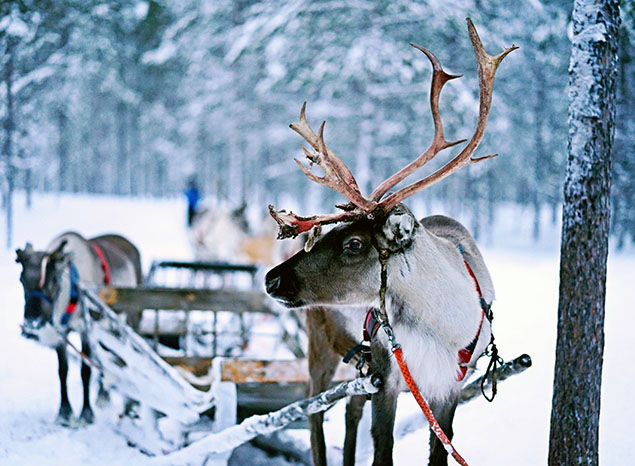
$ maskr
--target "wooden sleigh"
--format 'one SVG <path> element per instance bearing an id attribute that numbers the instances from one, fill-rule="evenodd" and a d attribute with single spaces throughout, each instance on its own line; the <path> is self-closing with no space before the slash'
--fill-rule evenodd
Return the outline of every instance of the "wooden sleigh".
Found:
<path id="1" fill-rule="evenodd" d="M 142 288 L 110 288 L 98 294 L 80 285 L 84 324 L 93 350 L 90 362 L 102 372 L 105 385 L 128 399 L 135 400 L 134 409 L 120 420 L 119 429 L 129 442 L 149 454 L 158 456 L 156 461 L 161 464 L 225 464 L 234 448 L 256 437 L 290 426 L 310 414 L 328 409 L 339 399 L 356 394 L 370 394 L 378 390 L 370 377 L 355 378 L 355 371 L 345 365 L 337 372 L 333 388 L 311 399 L 305 399 L 308 373 L 306 360 L 302 358 L 280 361 L 228 358 L 213 354 L 207 357 L 175 356 L 161 356 L 159 339 L 162 329 L 158 324 L 143 336 L 128 325 L 123 315 L 114 311 L 137 312 L 145 310 L 189 313 L 195 311 L 276 314 L 262 293 L 252 290 L 210 289 L 147 286 Z M 532 361 L 526 354 L 498 368 L 496 377 L 500 381 L 529 367 Z M 480 379 L 464 388 L 463 402 L 467 402 L 480 394 Z M 291 348 L 299 345 L 298 338 L 287 331 L 287 340 L 292 342 Z"/>

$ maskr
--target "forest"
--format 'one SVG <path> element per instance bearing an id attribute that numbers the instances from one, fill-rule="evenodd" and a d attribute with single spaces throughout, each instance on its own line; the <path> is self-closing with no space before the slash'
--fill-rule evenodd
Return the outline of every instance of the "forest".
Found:
<path id="1" fill-rule="evenodd" d="M 499 205 L 513 202 L 534 218 L 534 238 L 541 236 L 540 212 L 549 208 L 554 222 L 559 214 L 567 149 L 567 82 L 571 28 L 571 2 L 559 0 L 513 2 L 470 0 L 393 1 L 219 0 L 19 0 L 0 3 L 0 117 L 2 121 L 0 185 L 9 226 L 15 190 L 161 197 L 181 195 L 189 179 L 195 179 L 206 197 L 233 205 L 278 203 L 308 214 L 342 200 L 307 181 L 292 160 L 301 154 L 300 139 L 287 126 L 296 120 L 304 100 L 312 126 L 326 120 L 325 140 L 351 168 L 365 194 L 424 150 L 433 135 L 428 99 L 430 74 L 428 60 L 408 42 L 418 43 L 435 52 L 448 72 L 465 75 L 446 86 L 440 103 L 448 139 L 469 138 L 478 113 L 478 86 L 475 63 L 465 28 L 465 17 L 470 16 L 486 41 L 486 48 L 497 53 L 513 43 L 520 47 L 499 70 L 488 129 L 478 155 L 499 154 L 495 161 L 473 166 L 427 191 L 421 199 L 470 212 L 473 235 L 493 222 Z M 635 8 L 632 2 L 622 2 L 618 73 L 615 148 L 612 163 L 612 235 L 619 247 L 635 239 L 634 146 L 635 122 L 631 116 L 635 103 Z M 433 169 L 451 158 L 448 150 L 430 164 Z"/>

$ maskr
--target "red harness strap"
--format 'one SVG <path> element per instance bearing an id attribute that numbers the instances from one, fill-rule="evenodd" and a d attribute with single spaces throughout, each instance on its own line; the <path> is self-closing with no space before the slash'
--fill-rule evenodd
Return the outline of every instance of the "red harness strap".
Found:
<path id="1" fill-rule="evenodd" d="M 478 295 L 482 305 L 480 323 L 476 335 L 469 345 L 458 352 L 458 357 L 459 369 L 457 375 L 457 381 L 461 381 L 465 378 L 467 371 L 467 366 L 472 358 L 474 350 L 478 342 L 486 313 L 484 306 L 484 300 L 480 286 L 476 277 L 468 262 L 464 258 L 463 260 L 466 267 L 475 284 Z M 458 250 L 463 254 L 462 248 Z"/>
<path id="2" fill-rule="evenodd" d="M 428 421 L 431 429 L 444 446 L 445 450 L 462 466 L 468 466 L 467 463 L 454 448 L 451 442 L 445 434 L 439 424 L 426 401 L 422 396 L 403 358 L 401 347 L 394 347 L 393 352 L 396 358 L 404 379 L 408 387 L 422 410 L 424 415 Z"/>
<path id="3" fill-rule="evenodd" d="M 397 361 L 403 377 L 410 391 L 420 407 L 429 424 L 431 429 L 447 451 L 455 460 L 460 466 L 468 466 L 467 462 L 461 456 L 454 448 L 451 442 L 443 431 L 427 403 L 421 394 L 404 360 L 401 347 L 395 342 L 393 337 L 391 341 L 393 353 Z M 457 375 L 457 381 L 463 380 L 467 371 L 467 365 L 471 359 L 480 335 L 485 314 L 485 310 L 482 305 L 482 312 L 480 324 L 476 335 L 472 342 L 465 348 L 459 351 L 459 372 Z M 464 259 L 464 263 L 470 275 L 474 280 L 479 297 L 482 302 L 483 299 L 481 290 L 475 275 L 468 263 Z M 392 330 L 387 335 L 391 339 Z M 384 325 L 388 326 L 387 321 Z M 463 253 L 459 247 L 461 254 Z"/>
<path id="4" fill-rule="evenodd" d="M 104 273 L 103 284 L 106 285 L 111 285 L 112 283 L 111 275 L 109 267 L 104 254 L 102 250 L 97 243 L 91 243 L 92 247 L 99 258 L 101 262 L 101 267 Z"/>
<path id="5" fill-rule="evenodd" d="M 364 323 L 364 342 L 370 342 L 380 326 L 384 329 L 386 333 L 405 382 L 422 410 L 431 428 L 448 453 L 462 466 L 469 466 L 466 462 L 454 448 L 451 442 L 443 431 L 427 403 L 421 394 L 403 358 L 403 353 L 401 347 L 396 341 L 385 312 L 386 259 L 382 260 L 382 254 L 380 250 L 380 259 L 382 266 L 382 288 L 380 292 L 381 312 L 373 308 L 368 310 Z M 472 357 L 480 335 L 488 306 L 484 301 L 478 280 L 466 260 L 464 258 L 464 263 L 470 275 L 474 281 L 481 305 L 481 320 L 475 337 L 467 347 L 458 352 L 459 370 L 457 376 L 458 381 L 464 380 L 467 370 L 467 366 Z M 355 353 L 360 352 L 364 345 L 360 344 L 351 350 L 344 359 L 347 363 Z M 463 255 L 462 247 L 458 246 L 459 252 Z"/>

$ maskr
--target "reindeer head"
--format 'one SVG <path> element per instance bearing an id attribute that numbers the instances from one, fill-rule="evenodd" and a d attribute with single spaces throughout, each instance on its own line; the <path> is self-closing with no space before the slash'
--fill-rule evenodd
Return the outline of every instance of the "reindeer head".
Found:
<path id="1" fill-rule="evenodd" d="M 20 280 L 23 286 L 25 299 L 24 321 L 22 331 L 24 336 L 38 340 L 40 330 L 51 320 L 55 303 L 61 287 L 61 271 L 68 266 L 69 255 L 63 251 L 66 244 L 66 239 L 52 252 L 36 251 L 29 242 L 25 248 L 16 250 L 16 262 L 22 265 Z"/>
<path id="2" fill-rule="evenodd" d="M 390 251 L 391 253 L 406 252 L 412 244 L 416 230 L 420 226 L 414 216 L 403 204 L 399 204 L 385 218 L 372 220 L 363 218 L 351 223 L 335 227 L 316 242 L 309 252 L 303 250 L 270 271 L 266 277 L 267 292 L 273 297 L 292 307 L 308 304 L 339 305 L 352 305 L 367 304 L 377 299 L 379 288 L 380 265 L 378 259 L 378 250 Z M 355 285 L 351 286 L 351 279 L 357 279 Z M 376 279 L 363 279 L 369 276 Z"/>
<path id="3" fill-rule="evenodd" d="M 308 178 L 315 182 L 335 190 L 348 199 L 349 203 L 337 206 L 342 212 L 335 214 L 304 217 L 269 206 L 270 213 L 279 225 L 278 238 L 294 237 L 303 232 L 309 231 L 311 245 L 322 225 L 344 222 L 345 226 L 338 226 L 318 240 L 310 251 L 302 251 L 269 272 L 266 278 L 267 293 L 291 306 L 314 304 L 366 304 L 377 296 L 379 288 L 379 251 L 392 252 L 407 250 L 416 238 L 416 231 L 420 226 L 412 214 L 400 202 L 468 165 L 492 158 L 497 154 L 476 158 L 471 157 L 483 138 L 491 105 L 495 72 L 503 58 L 518 47 L 512 46 L 496 56 L 487 55 L 472 22 L 468 17 L 468 31 L 477 60 L 480 95 L 479 115 L 474 133 L 463 149 L 449 162 L 433 173 L 388 195 L 389 190 L 420 168 L 442 150 L 467 141 L 463 140 L 449 142 L 445 140 L 439 108 L 439 97 L 445 83 L 461 76 L 446 74 L 437 58 L 425 48 L 411 44 L 426 55 L 432 64 L 433 72 L 430 95 L 430 104 L 434 123 L 435 133 L 431 144 L 419 157 L 383 182 L 367 197 L 363 196 L 352 173 L 324 142 L 324 121 L 316 135 L 306 120 L 306 102 L 301 109 L 299 121 L 290 127 L 303 137 L 314 151 L 302 147 L 310 168 L 295 160 Z M 324 176 L 317 176 L 309 170 L 314 163 L 324 171 Z"/>

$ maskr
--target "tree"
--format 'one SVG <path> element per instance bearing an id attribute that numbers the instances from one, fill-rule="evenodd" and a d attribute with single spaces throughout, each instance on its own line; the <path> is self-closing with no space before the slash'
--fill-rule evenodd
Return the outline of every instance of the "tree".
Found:
<path id="1" fill-rule="evenodd" d="M 620 21 L 618 0 L 575 0 L 573 14 L 573 36 L 570 66 L 568 157 L 564 196 L 556 357 L 552 406 L 549 457 L 549 465 L 577 464 L 598 465 L 598 435 L 604 338 L 604 306 L 610 210 L 609 205 L 611 162 L 615 125 L 618 30 Z"/>
<path id="2" fill-rule="evenodd" d="M 13 214 L 13 191 L 16 186 L 17 170 L 15 155 L 19 153 L 22 158 L 25 152 L 19 137 L 28 132 L 21 119 L 27 120 L 31 115 L 34 97 L 44 84 L 49 82 L 60 68 L 61 56 L 59 52 L 67 44 L 70 27 L 69 10 L 65 5 L 49 1 L 25 1 L 0 3 L 0 65 L 3 71 L 0 77 L 3 85 L 0 89 L 0 98 L 6 102 L 0 109 L 0 115 L 3 119 L 4 135 L 3 152 L 7 184 L 6 193 L 6 213 L 7 247 L 11 247 Z"/>

